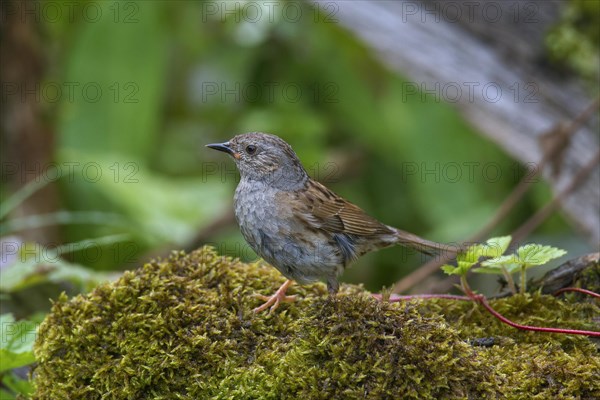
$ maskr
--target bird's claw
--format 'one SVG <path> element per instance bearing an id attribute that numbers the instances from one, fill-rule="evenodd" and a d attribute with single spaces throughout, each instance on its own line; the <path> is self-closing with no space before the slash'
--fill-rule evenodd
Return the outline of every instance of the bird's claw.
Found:
<path id="1" fill-rule="evenodd" d="M 263 311 L 270 307 L 269 315 L 283 302 L 293 302 L 297 299 L 295 295 L 290 296 L 286 296 L 286 290 L 291 283 L 288 279 L 272 296 L 266 296 L 258 294 L 254 294 L 253 296 L 261 299 L 265 301 L 264 304 L 254 309 L 254 313 L 258 313 Z"/>
<path id="2" fill-rule="evenodd" d="M 296 301 L 296 295 L 286 296 L 283 292 L 280 296 L 277 292 L 273 296 L 268 296 L 256 294 L 254 296 L 266 302 L 258 307 L 254 309 L 254 313 L 259 313 L 265 310 L 270 307 L 269 315 L 270 314 L 275 311 L 282 302 L 292 302 Z"/>

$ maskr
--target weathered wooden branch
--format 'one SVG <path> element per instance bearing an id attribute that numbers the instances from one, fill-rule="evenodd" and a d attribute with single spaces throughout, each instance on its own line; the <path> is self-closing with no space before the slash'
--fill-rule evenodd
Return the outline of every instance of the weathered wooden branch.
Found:
<path id="1" fill-rule="evenodd" d="M 541 288 L 542 293 L 547 294 L 552 294 L 561 289 L 572 286 L 579 280 L 584 271 L 591 269 L 595 269 L 597 270 L 600 263 L 600 253 L 591 253 L 569 261 L 554 269 L 546 273 L 540 280 L 533 283 L 531 289 Z"/>
<path id="2" fill-rule="evenodd" d="M 370 46 L 382 61 L 414 82 L 416 88 L 435 93 L 442 99 L 454 103 L 465 118 L 514 157 L 529 166 L 535 166 L 543 154 L 543 136 L 565 121 L 572 120 L 594 100 L 578 77 L 557 71 L 546 61 L 544 41 L 548 30 L 558 21 L 565 3 L 561 1 L 479 1 L 475 2 L 413 1 L 343 1 L 315 0 L 316 4 Z M 542 172 L 556 192 L 568 184 L 574 174 L 593 157 L 598 148 L 598 112 L 580 128 L 565 150 L 558 174 L 549 166 Z M 596 169 L 586 183 L 563 202 L 563 209 L 575 225 L 583 231 L 593 245 L 597 246 L 600 240 L 600 170 Z"/>

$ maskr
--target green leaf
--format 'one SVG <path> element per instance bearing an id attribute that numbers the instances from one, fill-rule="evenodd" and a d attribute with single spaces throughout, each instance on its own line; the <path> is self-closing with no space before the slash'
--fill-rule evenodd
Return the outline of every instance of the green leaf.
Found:
<path id="1" fill-rule="evenodd" d="M 478 273 L 489 274 L 494 274 L 503 275 L 502 267 L 504 267 L 509 274 L 513 274 L 519 272 L 521 266 L 517 263 L 512 263 L 513 255 L 509 255 L 485 261 L 481 263 L 481 267 L 474 269 L 474 272 Z M 495 260 L 502 260 L 496 264 Z"/>
<path id="2" fill-rule="evenodd" d="M 526 268 L 545 264 L 551 260 L 561 257 L 567 253 L 565 250 L 549 246 L 545 246 L 537 244 L 529 244 L 520 247 L 517 251 L 517 259 L 520 264 L 524 264 Z"/>
<path id="3" fill-rule="evenodd" d="M 4 314 L 0 316 L 0 372 L 5 371 L 33 363 L 35 359 L 32 348 L 36 337 L 36 323 L 24 320 L 20 321 L 15 321 L 14 317 L 10 314 Z"/>
<path id="4" fill-rule="evenodd" d="M 457 266 L 450 265 L 446 264 L 441 267 L 444 272 L 449 275 L 463 275 L 467 273 L 468 271 L 475 263 L 474 263 L 467 261 L 460 261 L 459 259 Z"/>
<path id="5" fill-rule="evenodd" d="M 134 162 L 116 155 L 93 155 L 75 151 L 64 151 L 63 155 L 68 159 L 76 159 L 83 165 L 96 165 L 99 171 L 104 171 L 93 182 L 81 178 L 85 175 L 84 169 L 75 166 L 76 179 L 68 185 L 72 195 L 76 195 L 77 208 L 85 209 L 91 205 L 97 210 L 122 215 L 129 225 L 135 227 L 129 231 L 135 235 L 134 241 L 154 246 L 166 243 L 186 244 L 197 232 L 200 228 L 211 222 L 216 215 L 221 215 L 230 207 L 230 203 L 224 202 L 223 198 L 231 198 L 232 188 L 223 182 L 228 179 L 233 183 L 237 175 L 224 178 L 218 170 L 196 178 L 175 178 L 159 174 L 144 166 L 144 162 Z M 96 234 L 103 230 L 97 225 L 98 230 Z"/>
<path id="6" fill-rule="evenodd" d="M 461 274 L 459 267 L 451 265 L 446 264 L 441 267 L 442 271 L 449 275 L 457 275 Z"/>
<path id="7" fill-rule="evenodd" d="M 468 261 L 474 263 L 478 262 L 481 257 L 489 257 L 493 258 L 501 256 L 507 249 L 512 239 L 510 235 L 508 236 L 490 238 L 486 243 L 478 244 L 472 246 L 464 253 L 458 255 L 458 261 Z"/>
<path id="8" fill-rule="evenodd" d="M 467 251 L 458 255 L 457 258 L 457 266 L 447 265 L 442 266 L 442 270 L 449 275 L 463 275 L 467 273 L 469 269 L 479 262 L 482 257 L 497 257 L 506 251 L 512 239 L 511 236 L 505 236 L 501 237 L 490 238 L 486 243 L 478 244 L 469 247 Z"/>
<path id="9" fill-rule="evenodd" d="M 5 200 L 0 211 L 0 220 L 2 219 L 29 197 L 36 192 L 41 189 L 49 183 L 49 181 L 44 179 L 39 180 L 35 179 L 25 185 L 9 198 Z M 54 173 L 54 170 L 49 170 L 49 173 Z"/>
<path id="10" fill-rule="evenodd" d="M 2 389 L 0 389 L 0 400 L 14 400 L 16 397 L 10 393 Z"/>
<path id="11" fill-rule="evenodd" d="M 16 218 L 12 218 L 0 225 L 0 235 L 4 236 L 10 233 L 21 231 L 28 229 L 36 229 L 42 227 L 62 224 L 66 225 L 83 224 L 110 226 L 125 228 L 127 227 L 127 221 L 122 215 L 98 211 L 85 211 L 81 212 L 73 211 L 58 211 L 50 213 L 30 215 Z"/>
<path id="12" fill-rule="evenodd" d="M 2 385 L 12 391 L 12 393 L 28 396 L 33 392 L 33 385 L 31 381 L 20 378 L 13 373 L 3 374 L 1 381 Z M 12 395 L 11 393 L 5 392 L 0 392 L 0 400 L 9 399 L 13 399 L 17 398 L 16 395 Z M 19 399 L 23 399 L 23 397 L 18 397 Z"/>
<path id="13" fill-rule="evenodd" d="M 57 132 L 58 149 L 76 149 L 84 153 L 99 154 L 109 152 L 124 154 L 149 162 L 158 136 L 161 118 L 160 110 L 164 101 L 164 93 L 167 83 L 165 76 L 168 58 L 164 56 L 168 45 L 163 15 L 165 6 L 146 2 L 128 2 L 134 9 L 131 23 L 115 23 L 113 18 L 102 18 L 94 23 L 81 24 L 80 29 L 73 38 L 73 45 L 68 54 L 64 80 L 71 83 L 74 94 L 72 102 L 65 95 L 60 105 Z M 108 2 L 98 2 L 103 15 L 114 15 L 112 9 L 116 3 Z M 77 162 L 80 160 L 63 158 L 58 151 L 59 162 Z M 102 54 L 102 62 L 98 60 L 98 54 Z"/>
<path id="14" fill-rule="evenodd" d="M 543 265 L 551 260 L 565 255 L 567 251 L 558 248 L 536 244 L 527 244 L 519 248 L 516 253 L 509 255 L 498 257 L 481 263 L 486 268 L 479 268 L 476 272 L 487 273 L 493 273 L 502 274 L 501 267 L 504 267 L 510 274 L 517 272 L 522 266 L 526 269 L 535 266 Z"/>

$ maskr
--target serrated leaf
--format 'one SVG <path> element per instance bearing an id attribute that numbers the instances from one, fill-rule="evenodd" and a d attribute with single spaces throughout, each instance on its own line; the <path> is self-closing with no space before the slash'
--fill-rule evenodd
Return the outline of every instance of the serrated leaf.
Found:
<path id="1" fill-rule="evenodd" d="M 1 372 L 33 363 L 35 359 L 32 348 L 36 337 L 36 323 L 29 321 L 15 321 L 12 314 L 2 314 L 0 318 L 0 372 Z"/>
<path id="2" fill-rule="evenodd" d="M 533 266 L 543 265 L 553 259 L 561 257 L 568 253 L 564 250 L 550 246 L 545 246 L 537 244 L 528 244 L 520 247 L 517 251 L 516 256 L 519 263 L 524 264 L 526 269 Z"/>
<path id="3" fill-rule="evenodd" d="M 489 238 L 486 243 L 478 244 L 472 246 L 464 253 L 458 255 L 458 260 L 475 263 L 478 262 L 481 257 L 490 257 L 494 258 L 502 255 L 506 250 L 512 239 L 510 235 L 508 236 Z"/>
<path id="4" fill-rule="evenodd" d="M 445 265 L 441 268 L 444 272 L 450 275 L 463 275 L 467 273 L 469 269 L 479 262 L 482 257 L 497 257 L 506 251 L 512 239 L 511 236 L 499 237 L 491 238 L 484 243 L 477 244 L 469 247 L 467 251 L 458 255 L 457 258 L 457 266 Z"/>
<path id="5" fill-rule="evenodd" d="M 442 266 L 441 267 L 442 271 L 449 275 L 456 275 L 460 274 L 459 269 L 459 267 L 451 265 L 446 264 Z"/>
<path id="6" fill-rule="evenodd" d="M 468 262 L 464 261 L 458 261 L 458 265 L 456 266 L 446 264 L 441 267 L 444 272 L 449 275 L 463 275 L 467 273 L 468 271 L 475 263 Z"/>
<path id="7" fill-rule="evenodd" d="M 503 267 L 511 274 L 516 272 L 522 267 L 528 268 L 545 264 L 551 260 L 562 256 L 566 254 L 564 250 L 549 246 L 545 246 L 537 244 L 529 244 L 520 247 L 515 254 L 497 257 L 493 259 L 487 260 L 481 263 L 484 268 L 478 268 L 475 272 L 488 273 L 493 273 L 502 274 L 501 267 Z"/>
<path id="8" fill-rule="evenodd" d="M 512 236 L 508 235 L 507 236 L 497 237 L 492 238 L 487 241 L 488 250 L 487 251 L 486 256 L 495 257 L 501 256 L 508 248 L 512 240 Z"/>

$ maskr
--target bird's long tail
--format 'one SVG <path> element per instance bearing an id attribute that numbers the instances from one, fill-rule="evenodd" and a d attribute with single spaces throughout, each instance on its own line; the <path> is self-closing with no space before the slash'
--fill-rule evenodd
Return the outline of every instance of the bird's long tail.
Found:
<path id="1" fill-rule="evenodd" d="M 425 254 L 432 255 L 437 255 L 453 257 L 458 253 L 464 250 L 461 246 L 454 244 L 446 244 L 430 241 L 408 232 L 396 228 L 392 228 L 396 234 L 396 243 L 416 250 Z"/>

